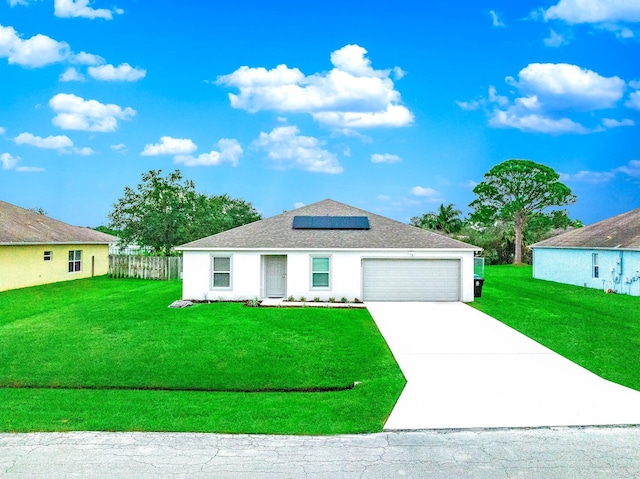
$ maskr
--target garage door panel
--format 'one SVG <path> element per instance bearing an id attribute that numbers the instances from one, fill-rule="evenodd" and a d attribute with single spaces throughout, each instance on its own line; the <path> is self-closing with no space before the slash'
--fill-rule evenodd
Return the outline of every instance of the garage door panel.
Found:
<path id="1" fill-rule="evenodd" d="M 458 301 L 460 297 L 460 260 L 428 259 L 363 259 L 363 291 L 365 300 L 374 301 Z"/>

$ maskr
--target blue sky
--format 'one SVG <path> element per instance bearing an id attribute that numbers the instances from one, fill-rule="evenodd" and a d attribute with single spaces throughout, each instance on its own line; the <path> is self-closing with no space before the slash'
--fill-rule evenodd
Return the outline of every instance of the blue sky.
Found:
<path id="1" fill-rule="evenodd" d="M 588 224 L 640 206 L 640 3 L 636 0 L 527 0 L 333 1 L 313 2 L 285 1 L 147 2 L 124 0 L 0 0 L 0 199 L 26 208 L 41 207 L 52 217 L 82 226 L 107 224 L 106 216 L 127 186 L 135 186 L 148 169 L 181 170 L 201 192 L 245 198 L 267 217 L 327 197 L 403 221 L 451 202 L 467 214 L 473 187 L 492 166 L 510 158 L 524 158 L 552 166 L 579 199 L 569 213 Z"/>

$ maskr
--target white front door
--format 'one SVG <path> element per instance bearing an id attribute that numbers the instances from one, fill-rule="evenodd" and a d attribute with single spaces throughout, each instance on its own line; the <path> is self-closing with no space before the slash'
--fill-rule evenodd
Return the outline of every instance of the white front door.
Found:
<path id="1" fill-rule="evenodd" d="M 287 258 L 285 255 L 264 256 L 265 274 L 265 296 L 270 297 L 286 297 Z"/>

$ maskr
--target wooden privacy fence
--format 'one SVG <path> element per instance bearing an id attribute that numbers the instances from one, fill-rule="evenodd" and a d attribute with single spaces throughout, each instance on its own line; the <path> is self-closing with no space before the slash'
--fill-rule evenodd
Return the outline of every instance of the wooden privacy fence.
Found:
<path id="1" fill-rule="evenodd" d="M 113 278 L 129 278 L 153 280 L 168 280 L 181 279 L 182 269 L 182 257 L 164 257 L 142 256 L 120 255 L 109 255 L 109 275 Z"/>

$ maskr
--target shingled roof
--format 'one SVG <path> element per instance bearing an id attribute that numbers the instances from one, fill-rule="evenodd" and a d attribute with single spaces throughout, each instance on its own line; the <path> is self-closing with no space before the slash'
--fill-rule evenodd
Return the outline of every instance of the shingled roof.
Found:
<path id="1" fill-rule="evenodd" d="M 291 249 L 295 248 L 324 249 L 377 249 L 392 248 L 415 249 L 468 249 L 479 250 L 480 248 L 448 237 L 440 234 L 428 231 L 331 200 L 327 199 L 322 201 L 201 239 L 179 246 L 178 250 L 217 249 Z M 369 218 L 370 229 L 292 229 L 294 216 L 326 216 L 365 216 Z"/>
<path id="2" fill-rule="evenodd" d="M 4 202 L 0 200 L 0 245 L 33 244 L 107 244 L 117 242 L 118 238 L 114 236 L 93 230 L 89 228 L 73 226 L 38 213 Z"/>
<path id="3" fill-rule="evenodd" d="M 531 248 L 592 248 L 615 249 L 633 249 L 640 250 L 640 208 L 621 214 L 604 220 L 585 227 L 576 229 L 534 244 Z"/>

